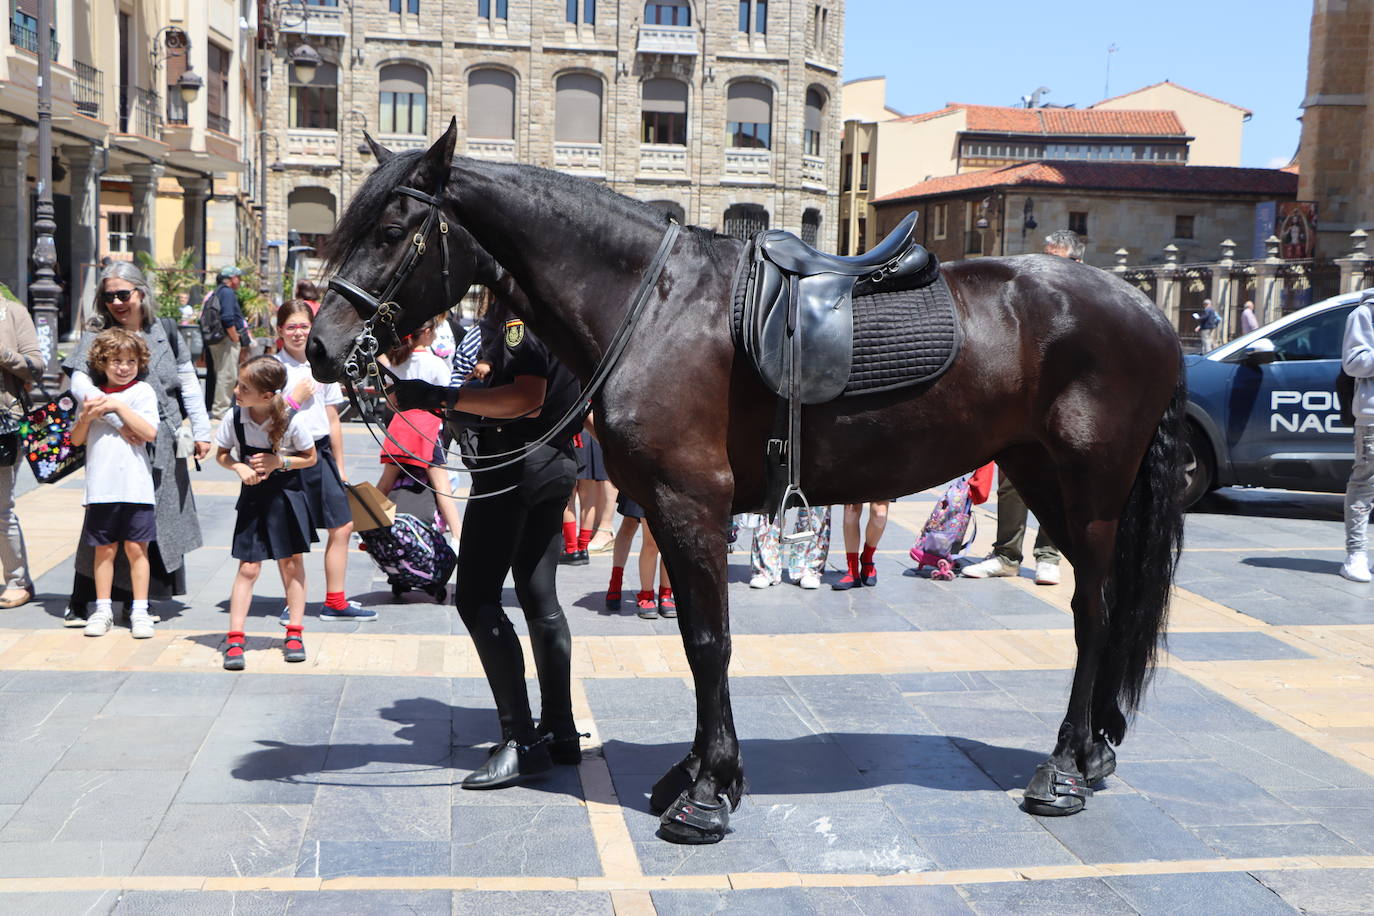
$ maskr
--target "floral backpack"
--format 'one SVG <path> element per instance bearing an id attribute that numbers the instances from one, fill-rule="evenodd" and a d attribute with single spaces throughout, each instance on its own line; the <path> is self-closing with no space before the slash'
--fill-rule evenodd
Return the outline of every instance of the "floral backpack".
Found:
<path id="1" fill-rule="evenodd" d="M 930 578 L 945 581 L 954 579 L 953 558 L 971 544 L 976 534 L 976 526 L 973 522 L 972 509 L 975 501 L 970 489 L 970 481 L 973 475 L 966 475 L 954 481 L 947 489 L 935 506 L 914 546 L 910 549 L 910 556 L 918 565 L 918 569 L 927 566 L 934 567 Z"/>

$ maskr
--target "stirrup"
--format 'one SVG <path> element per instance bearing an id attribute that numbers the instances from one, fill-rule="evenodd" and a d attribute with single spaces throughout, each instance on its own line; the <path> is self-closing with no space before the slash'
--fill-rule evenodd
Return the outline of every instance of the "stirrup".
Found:
<path id="1" fill-rule="evenodd" d="M 780 541 L 784 543 L 794 543 L 813 540 L 819 535 L 819 529 L 815 524 L 814 516 L 811 511 L 811 507 L 803 492 L 799 486 L 789 485 L 784 491 L 783 496 L 779 504 L 778 523 L 780 530 L 786 529 L 785 518 L 789 503 L 795 498 L 800 504 L 797 509 L 806 512 L 811 526 L 801 531 L 780 534 Z"/>

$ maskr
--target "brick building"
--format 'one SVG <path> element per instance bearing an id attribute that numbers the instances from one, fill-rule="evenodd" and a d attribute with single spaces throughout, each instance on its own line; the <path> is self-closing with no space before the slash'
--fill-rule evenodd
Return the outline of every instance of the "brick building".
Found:
<path id="1" fill-rule="evenodd" d="M 1066 227 L 1082 235 L 1087 246 L 1085 262 L 1107 268 L 1117 263 L 1116 250 L 1125 247 L 1132 264 L 1158 259 L 1164 245 L 1174 244 L 1183 263 L 1215 260 L 1223 241 L 1232 240 L 1240 251 L 1249 251 L 1253 243 L 1256 203 L 1295 199 L 1297 176 L 1283 170 L 1130 163 L 1047 161 L 1022 163 L 933 179 L 873 200 L 875 241 L 882 239 L 910 210 L 920 211 L 920 239 L 943 260 L 990 255 L 1012 255 L 1041 250 L 1046 233 Z"/>
<path id="2" fill-rule="evenodd" d="M 1318 231 L 1317 253 L 1320 258 L 1340 257 L 1350 249 L 1349 233 L 1356 229 L 1374 230 L 1374 0 L 1315 0 L 1311 27 L 1308 76 L 1299 153 L 1299 199 L 1316 202 Z"/>
<path id="3" fill-rule="evenodd" d="M 534 163 L 598 181 L 628 196 L 657 203 L 689 222 L 741 235 L 767 226 L 791 229 L 831 249 L 835 241 L 840 123 L 837 85 L 843 45 L 844 0 L 707 3 L 696 0 L 375 0 L 339 5 L 338 0 L 311 0 L 308 17 L 283 15 L 270 75 L 268 237 L 280 241 L 295 229 L 306 245 L 318 240 L 373 165 L 362 143 L 364 128 L 390 149 L 425 147 L 456 116 L 460 129 L 458 153 L 478 158 Z M 287 56 L 303 40 L 324 59 L 309 83 L 298 80 Z"/>

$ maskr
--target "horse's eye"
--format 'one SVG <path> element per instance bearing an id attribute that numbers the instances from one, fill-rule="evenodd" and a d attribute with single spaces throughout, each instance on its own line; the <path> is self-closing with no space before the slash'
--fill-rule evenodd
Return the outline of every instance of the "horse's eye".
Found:
<path id="1" fill-rule="evenodd" d="M 405 234 L 405 229 L 397 226 L 390 226 L 385 229 L 385 237 L 388 242 L 395 242 L 401 240 Z"/>

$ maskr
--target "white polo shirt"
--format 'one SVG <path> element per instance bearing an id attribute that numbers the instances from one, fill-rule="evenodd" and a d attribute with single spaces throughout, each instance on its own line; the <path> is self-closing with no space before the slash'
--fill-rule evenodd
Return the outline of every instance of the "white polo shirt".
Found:
<path id="1" fill-rule="evenodd" d="M 301 408 L 296 414 L 296 418 L 307 434 L 311 436 L 312 442 L 330 434 L 327 406 L 337 406 L 347 401 L 338 383 L 317 384 L 316 391 L 311 397 L 301 402 Z M 309 363 L 295 360 L 287 352 L 283 351 L 274 355 L 287 368 L 287 383 L 283 390 L 283 396 L 290 395 L 302 378 L 313 378 Z"/>
<path id="2" fill-rule="evenodd" d="M 96 417 L 89 425 L 86 446 L 85 483 L 85 504 L 102 503 L 127 503 L 151 505 L 156 503 L 149 453 L 146 443 L 130 443 L 123 438 L 119 430 L 103 417 Z M 87 396 L 104 396 L 124 403 L 156 429 L 159 423 L 157 398 L 153 388 L 147 382 L 137 382 L 122 391 L 107 394 L 97 389 Z"/>

